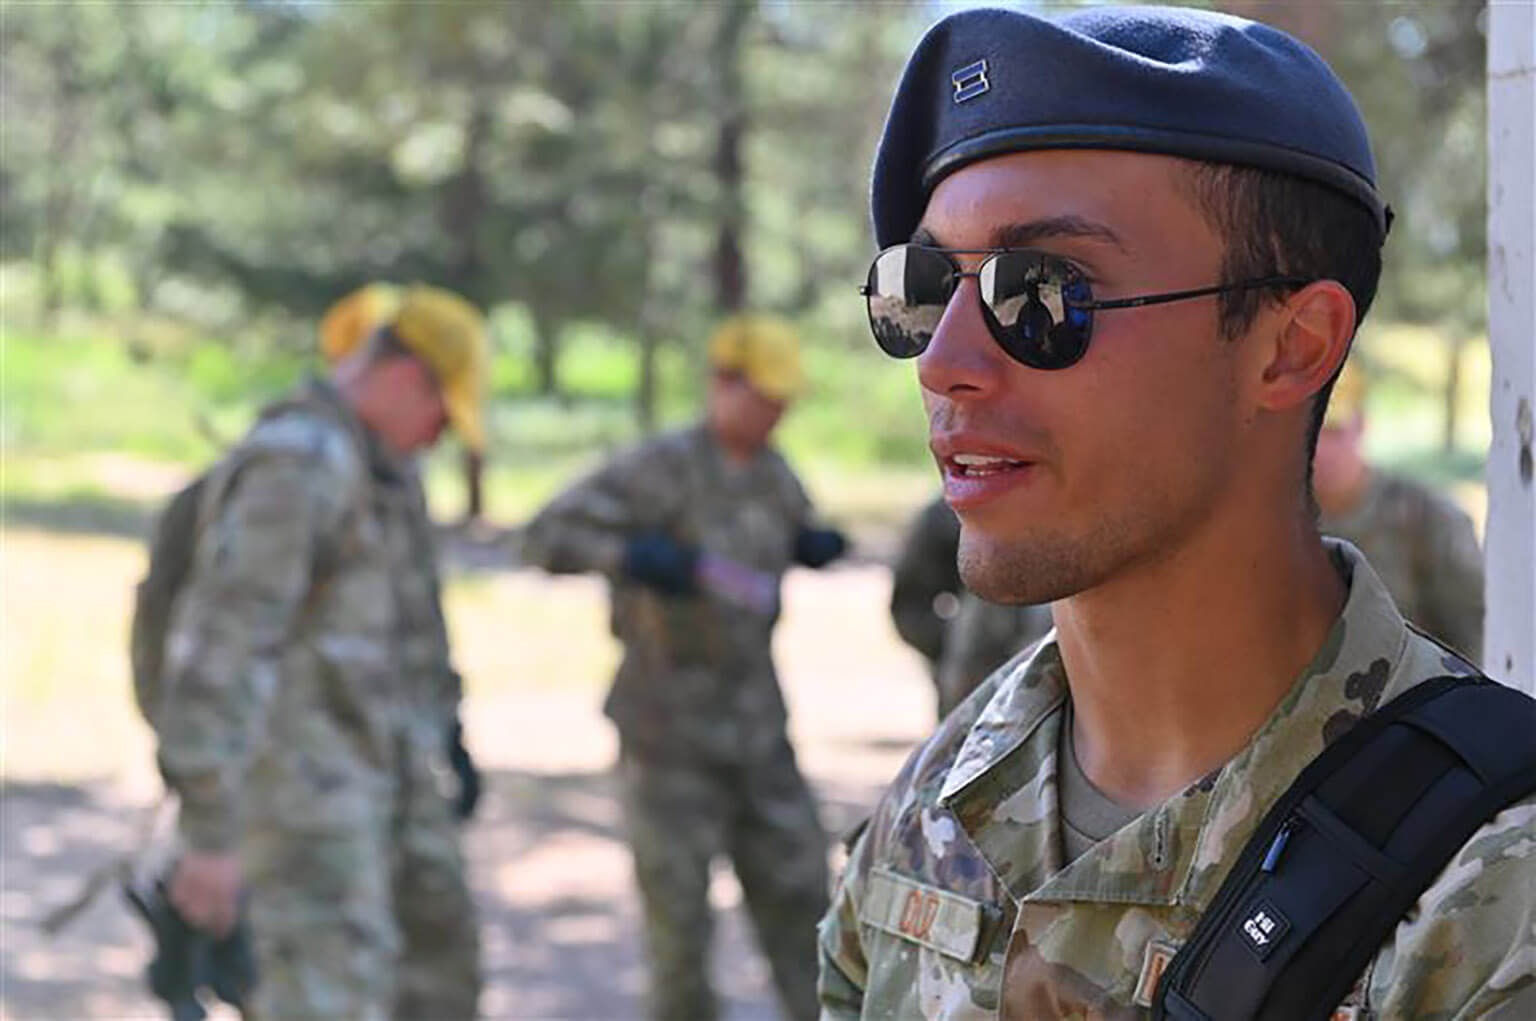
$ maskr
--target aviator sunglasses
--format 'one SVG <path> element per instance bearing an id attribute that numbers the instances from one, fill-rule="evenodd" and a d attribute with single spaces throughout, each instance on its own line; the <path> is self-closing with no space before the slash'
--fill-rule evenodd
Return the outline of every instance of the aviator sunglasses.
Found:
<path id="1" fill-rule="evenodd" d="M 1011 358 L 1034 369 L 1055 370 L 1069 367 L 1084 357 L 1093 331 L 1093 312 L 1160 304 L 1246 289 L 1306 285 L 1311 279 L 1289 276 L 1270 276 L 1203 288 L 1107 300 L 1094 300 L 1089 283 L 1080 270 L 1064 258 L 1029 249 L 948 249 L 907 243 L 886 248 L 875 257 L 860 293 L 866 297 L 869 322 L 876 342 L 885 353 L 896 358 L 915 358 L 926 349 L 963 277 L 978 279 L 983 316 L 992 338 Z M 975 272 L 962 272 L 953 255 L 986 255 Z"/>

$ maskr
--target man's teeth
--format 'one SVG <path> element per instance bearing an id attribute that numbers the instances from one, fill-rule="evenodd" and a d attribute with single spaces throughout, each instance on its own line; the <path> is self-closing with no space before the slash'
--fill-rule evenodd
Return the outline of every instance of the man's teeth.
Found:
<path id="1" fill-rule="evenodd" d="M 1021 466 L 1024 462 L 994 456 L 975 454 L 956 454 L 949 459 L 959 470 L 959 474 L 970 476 L 986 475 L 1008 470 Z"/>

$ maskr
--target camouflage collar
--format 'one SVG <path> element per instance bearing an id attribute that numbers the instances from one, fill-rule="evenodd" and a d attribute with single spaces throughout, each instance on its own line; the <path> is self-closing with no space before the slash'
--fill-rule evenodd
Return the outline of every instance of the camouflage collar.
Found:
<path id="1" fill-rule="evenodd" d="M 1249 744 L 1221 769 L 1143 815 L 1063 869 L 1057 803 L 1056 752 L 1068 685 L 1053 632 L 1004 679 L 965 737 L 943 783 L 939 802 L 956 816 L 990 866 L 1017 899 L 1025 901 L 1071 900 L 1204 907 L 1266 808 L 1322 748 L 1365 714 L 1424 678 L 1422 669 L 1402 669 L 1410 632 L 1377 576 L 1354 546 L 1328 539 L 1327 544 L 1350 589 L 1346 604 L 1318 653 Z"/>

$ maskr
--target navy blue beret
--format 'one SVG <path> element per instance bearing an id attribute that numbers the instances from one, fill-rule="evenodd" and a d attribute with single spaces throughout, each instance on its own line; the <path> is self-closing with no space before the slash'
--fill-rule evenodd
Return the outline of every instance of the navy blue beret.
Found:
<path id="1" fill-rule="evenodd" d="M 953 170 L 985 158 L 1021 150 L 1079 148 L 1133 150 L 1270 169 L 1317 181 L 1358 201 L 1373 214 L 1384 238 L 1391 216 L 1376 189 L 1374 163 L 1364 122 L 1350 94 L 1322 59 L 1298 40 L 1272 27 L 1211 11 L 1158 7 L 1088 8 L 1051 20 L 1013 10 L 975 9 L 953 14 L 934 25 L 912 53 L 894 98 L 874 164 L 871 203 L 877 243 L 882 247 L 908 240 L 918 224 L 934 186 Z"/>

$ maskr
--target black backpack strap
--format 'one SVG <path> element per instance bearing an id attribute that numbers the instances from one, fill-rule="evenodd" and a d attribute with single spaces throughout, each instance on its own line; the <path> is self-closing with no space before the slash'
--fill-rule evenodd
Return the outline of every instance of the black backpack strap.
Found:
<path id="1" fill-rule="evenodd" d="M 1483 678 L 1443 677 L 1420 684 L 1361 721 L 1311 762 L 1265 816 L 1188 941 L 1169 965 L 1154 1000 L 1153 1017 L 1190 1021 L 1306 1021 L 1329 1018 L 1396 925 L 1471 836 L 1500 810 L 1536 790 L 1536 699 Z"/>

